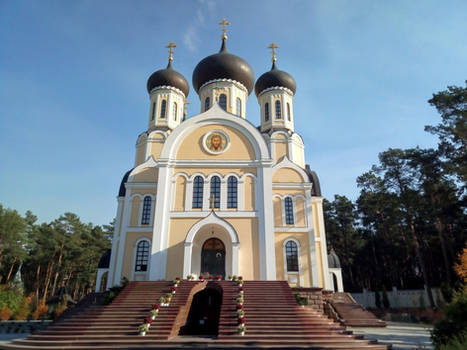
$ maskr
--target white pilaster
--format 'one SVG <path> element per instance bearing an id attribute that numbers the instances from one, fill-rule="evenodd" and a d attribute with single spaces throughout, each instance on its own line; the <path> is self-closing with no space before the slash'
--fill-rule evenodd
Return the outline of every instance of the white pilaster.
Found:
<path id="1" fill-rule="evenodd" d="M 324 217 L 322 205 L 323 201 L 323 197 L 313 197 L 313 201 L 317 203 L 317 211 L 318 209 L 317 215 L 319 223 L 318 224 L 320 232 L 321 250 L 322 261 L 324 280 L 325 284 L 324 288 L 329 290 L 333 290 L 332 289 L 333 284 L 331 280 L 328 266 L 327 251 L 327 246 L 325 230 Z"/>
<path id="2" fill-rule="evenodd" d="M 232 242 L 232 275 L 238 276 L 238 253 L 239 243 L 237 242 Z"/>
<path id="3" fill-rule="evenodd" d="M 259 218 L 258 222 L 259 230 L 260 262 L 260 280 L 276 280 L 275 250 L 274 241 L 274 224 L 273 211 L 272 188 L 272 167 L 264 165 L 258 168 L 257 182 L 255 183 L 256 191 L 256 197 L 255 204 Z"/>
<path id="4" fill-rule="evenodd" d="M 239 212 L 244 210 L 245 199 L 244 192 L 244 180 L 239 180 L 237 184 L 238 187 L 237 188 L 238 193 L 237 196 L 237 204 Z"/>
<path id="5" fill-rule="evenodd" d="M 221 189 L 220 206 L 220 210 L 223 211 L 227 210 L 227 181 L 225 177 L 224 176 L 221 180 L 221 185 L 220 191 Z"/>
<path id="6" fill-rule="evenodd" d="M 183 270 L 183 274 L 182 278 L 186 278 L 187 276 L 191 274 L 191 270 L 192 250 L 192 242 L 185 242 L 184 245 L 184 253 Z"/>
<path id="7" fill-rule="evenodd" d="M 130 198 L 130 191 L 127 187 L 125 197 L 123 214 L 123 218 L 120 235 L 119 242 L 118 257 L 116 267 L 116 271 L 114 277 L 113 285 L 119 285 L 122 277 L 122 273 L 123 263 L 125 252 L 126 235 L 129 225 L 131 216 L 132 206 L 132 201 Z"/>
<path id="8" fill-rule="evenodd" d="M 117 197 L 118 204 L 116 218 L 115 222 L 113 238 L 112 239 L 112 245 L 111 256 L 109 266 L 109 272 L 107 282 L 106 289 L 108 289 L 115 285 L 114 280 L 115 267 L 117 251 L 121 226 L 123 208 L 124 198 L 122 197 Z"/>
<path id="9" fill-rule="evenodd" d="M 314 225 L 312 207 L 312 203 L 311 190 L 306 190 L 306 199 L 304 204 L 305 208 L 305 213 L 307 221 L 307 226 L 311 229 L 308 231 L 309 235 L 309 250 L 311 267 L 312 287 L 319 287 L 318 282 L 318 272 L 316 252 L 315 236 L 314 229 Z"/>

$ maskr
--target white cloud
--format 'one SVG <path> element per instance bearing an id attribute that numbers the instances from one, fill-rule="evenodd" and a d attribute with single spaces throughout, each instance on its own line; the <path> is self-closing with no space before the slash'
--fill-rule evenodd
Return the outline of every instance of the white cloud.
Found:
<path id="1" fill-rule="evenodd" d="M 198 28 L 204 26 L 206 19 L 206 14 L 211 17 L 213 16 L 216 7 L 215 1 L 211 0 L 199 0 L 198 3 L 199 5 L 196 11 L 196 15 L 185 31 L 183 37 L 183 41 L 189 51 L 193 53 L 198 51 L 198 46 L 200 42 L 199 33 Z"/>

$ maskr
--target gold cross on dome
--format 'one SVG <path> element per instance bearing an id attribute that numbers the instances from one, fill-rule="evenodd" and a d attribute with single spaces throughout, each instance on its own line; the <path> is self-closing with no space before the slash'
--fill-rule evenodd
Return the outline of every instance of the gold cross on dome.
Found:
<path id="1" fill-rule="evenodd" d="M 173 59 L 173 50 L 176 46 L 177 47 L 175 43 L 171 41 L 170 41 L 166 47 L 167 48 L 169 49 L 169 61 L 172 61 Z"/>
<path id="2" fill-rule="evenodd" d="M 222 26 L 222 31 L 223 33 L 222 38 L 223 40 L 227 39 L 226 30 L 227 30 L 226 27 L 228 25 L 230 25 L 230 21 L 229 23 L 224 17 L 219 24 L 220 25 Z"/>
<path id="3" fill-rule="evenodd" d="M 272 61 L 275 62 L 276 60 L 276 49 L 280 47 L 279 46 L 273 42 L 267 47 L 267 48 L 271 49 L 272 55 Z"/>
<path id="4" fill-rule="evenodd" d="M 215 195 L 211 195 L 209 200 L 210 202 L 210 207 L 213 211 L 215 208 L 216 197 Z"/>

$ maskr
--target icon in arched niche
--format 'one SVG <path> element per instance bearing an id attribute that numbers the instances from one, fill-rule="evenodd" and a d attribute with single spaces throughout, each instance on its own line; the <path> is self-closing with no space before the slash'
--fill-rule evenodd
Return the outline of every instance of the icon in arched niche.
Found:
<path id="1" fill-rule="evenodd" d="M 214 130 L 204 135 L 203 140 L 203 146 L 206 151 L 212 154 L 219 154 L 223 152 L 228 148 L 229 144 L 229 139 L 227 135 L 222 131 L 218 130 Z"/>

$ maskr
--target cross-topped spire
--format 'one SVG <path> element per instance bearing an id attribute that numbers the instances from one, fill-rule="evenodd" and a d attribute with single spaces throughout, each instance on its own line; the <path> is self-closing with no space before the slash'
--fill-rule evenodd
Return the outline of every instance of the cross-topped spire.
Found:
<path id="1" fill-rule="evenodd" d="M 169 61 L 172 61 L 173 59 L 173 50 L 176 46 L 177 47 L 175 43 L 171 41 L 170 41 L 166 47 L 167 48 L 169 49 Z"/>
<path id="2" fill-rule="evenodd" d="M 220 25 L 223 27 L 221 29 L 223 33 L 222 38 L 222 40 L 226 40 L 227 38 L 226 32 L 227 30 L 226 26 L 231 24 L 230 23 L 230 21 L 229 23 L 224 17 L 219 24 Z"/>
<path id="3" fill-rule="evenodd" d="M 271 49 L 272 55 L 272 61 L 273 63 L 276 62 L 276 49 L 280 47 L 279 46 L 273 42 L 267 47 L 267 48 Z"/>

